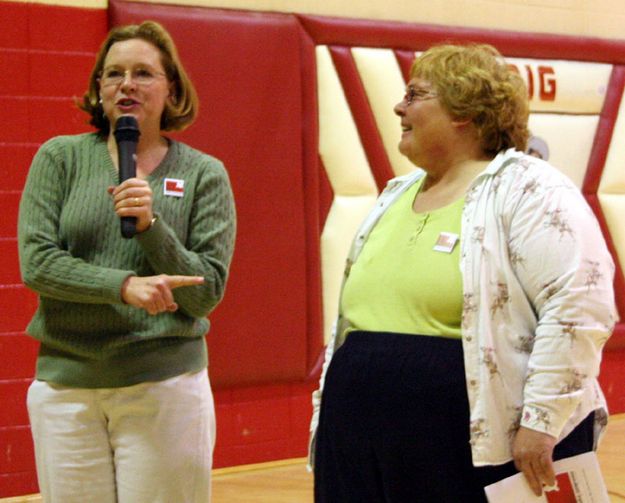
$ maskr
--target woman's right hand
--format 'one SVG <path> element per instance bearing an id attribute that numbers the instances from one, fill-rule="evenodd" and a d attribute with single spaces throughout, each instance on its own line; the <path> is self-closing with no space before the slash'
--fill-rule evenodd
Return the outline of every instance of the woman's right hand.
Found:
<path id="1" fill-rule="evenodd" d="M 162 275 L 144 277 L 134 276 L 129 276 L 122 286 L 121 292 L 122 300 L 126 303 L 135 307 L 146 310 L 149 314 L 154 315 L 164 312 L 175 312 L 179 306 L 175 303 L 172 291 L 176 288 L 187 286 L 201 285 L 205 279 L 201 276 L 192 276 L 172 275 L 160 274 Z"/>
<path id="2" fill-rule="evenodd" d="M 136 224 L 136 228 L 139 233 L 147 230 L 150 226 L 154 216 L 152 207 L 153 197 L 152 191 L 147 181 L 137 178 L 131 178 L 116 186 L 108 187 L 108 191 L 113 197 L 115 211 L 119 217 L 134 217 L 137 219 Z"/>
<path id="3" fill-rule="evenodd" d="M 555 473 L 553 465 L 553 453 L 557 439 L 551 435 L 521 426 L 518 430 L 514 438 L 512 446 L 512 451 L 515 467 L 523 473 L 530 487 L 536 496 L 540 496 L 543 491 L 543 487 L 550 487 L 554 486 L 556 482 Z"/>

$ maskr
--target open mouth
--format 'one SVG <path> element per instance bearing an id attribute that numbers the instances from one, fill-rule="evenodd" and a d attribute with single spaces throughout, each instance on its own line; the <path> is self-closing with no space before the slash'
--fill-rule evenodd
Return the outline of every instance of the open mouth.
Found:
<path id="1" fill-rule="evenodd" d="M 132 99 L 128 98 L 124 98 L 117 101 L 117 104 L 118 106 L 127 107 L 136 105 L 138 102 Z"/>

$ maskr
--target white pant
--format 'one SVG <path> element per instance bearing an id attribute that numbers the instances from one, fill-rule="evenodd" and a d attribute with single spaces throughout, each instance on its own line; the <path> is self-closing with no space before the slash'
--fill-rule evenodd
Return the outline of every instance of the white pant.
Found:
<path id="1" fill-rule="evenodd" d="M 215 437 L 215 416 L 213 398 L 206 371 L 178 376 L 161 382 L 146 383 L 120 388 L 88 389 L 66 387 L 35 380 L 29 388 L 27 403 L 35 446 L 36 464 L 40 489 L 45 503 L 208 503 L 210 499 L 210 475 Z"/>

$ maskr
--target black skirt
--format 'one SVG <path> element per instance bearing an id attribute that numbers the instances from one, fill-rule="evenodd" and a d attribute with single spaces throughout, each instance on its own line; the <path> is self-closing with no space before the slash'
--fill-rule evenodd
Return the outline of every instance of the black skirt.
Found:
<path id="1" fill-rule="evenodd" d="M 499 466 L 475 468 L 472 463 L 469 439 L 469 409 L 466 391 L 462 344 L 460 340 L 439 337 L 377 332 L 352 332 L 333 357 L 325 380 L 315 454 L 315 503 L 411 503 L 483 503 L 487 501 L 482 487 L 518 472 L 512 462 Z M 571 435 L 558 445 L 554 454 L 555 459 L 589 451 L 593 445 L 592 417 L 588 417 Z"/>

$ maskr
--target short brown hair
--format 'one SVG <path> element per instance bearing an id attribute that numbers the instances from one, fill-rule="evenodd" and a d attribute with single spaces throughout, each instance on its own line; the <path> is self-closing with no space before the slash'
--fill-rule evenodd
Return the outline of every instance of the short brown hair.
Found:
<path id="1" fill-rule="evenodd" d="M 90 123 L 98 129 L 100 135 L 107 136 L 110 130 L 110 124 L 103 112 L 103 108 L 100 102 L 100 89 L 99 80 L 107 54 L 114 43 L 134 39 L 139 39 L 149 42 L 160 51 L 162 64 L 168 81 L 173 84 L 172 89 L 172 99 L 166 106 L 161 117 L 161 130 L 172 131 L 185 129 L 194 121 L 197 115 L 199 103 L 196 91 L 181 62 L 175 45 L 170 35 L 164 27 L 155 21 L 146 21 L 138 25 L 129 25 L 112 28 L 97 54 L 95 64 L 90 75 L 88 88 L 83 97 L 78 103 L 79 108 L 87 112 L 91 117 Z"/>
<path id="2" fill-rule="evenodd" d="M 413 63 L 410 73 L 411 78 L 423 78 L 433 85 L 443 106 L 457 119 L 471 119 L 477 129 L 485 153 L 494 154 L 511 147 L 524 151 L 529 135 L 527 124 L 529 115 L 528 93 L 524 82 L 517 72 L 505 62 L 502 56 L 493 46 L 486 44 L 455 45 L 445 44 L 432 47 L 420 55 Z"/>

